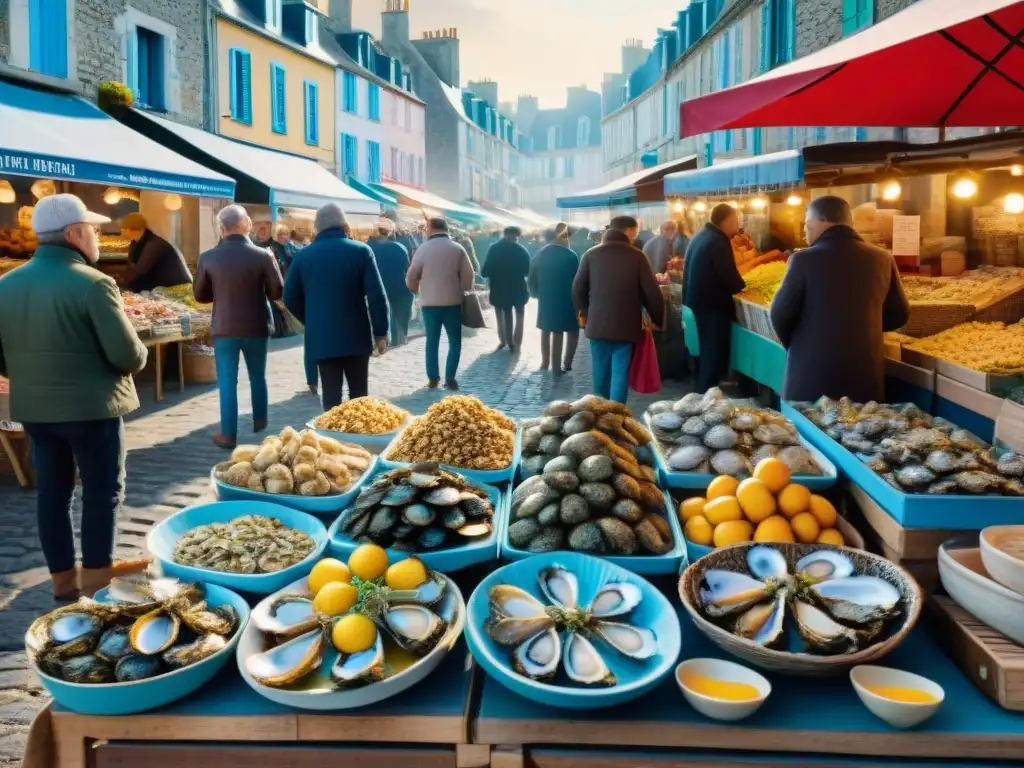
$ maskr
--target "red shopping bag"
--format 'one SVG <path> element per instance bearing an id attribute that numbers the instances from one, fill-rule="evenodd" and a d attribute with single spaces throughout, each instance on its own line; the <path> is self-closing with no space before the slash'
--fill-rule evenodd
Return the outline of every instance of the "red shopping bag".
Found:
<path id="1" fill-rule="evenodd" d="M 640 394 L 654 394 L 661 390 L 661 381 L 656 349 L 653 334 L 650 328 L 645 328 L 642 340 L 635 346 L 629 372 L 629 387 L 634 391 Z"/>

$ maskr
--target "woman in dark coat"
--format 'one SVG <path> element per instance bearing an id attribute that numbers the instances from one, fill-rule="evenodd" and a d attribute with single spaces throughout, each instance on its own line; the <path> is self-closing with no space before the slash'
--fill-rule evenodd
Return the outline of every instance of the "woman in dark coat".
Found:
<path id="1" fill-rule="evenodd" d="M 544 236 L 548 244 L 538 252 L 532 263 L 528 280 L 530 294 L 539 300 L 537 327 L 541 330 L 542 354 L 542 370 L 547 370 L 551 365 L 556 375 L 563 371 L 571 371 L 579 337 L 579 324 L 574 308 L 572 297 L 572 285 L 580 264 L 580 257 L 569 247 L 568 227 L 561 222 L 553 229 L 547 231 Z M 562 355 L 563 343 L 565 347 L 564 364 Z M 554 343 L 552 356 L 552 334 Z"/>
<path id="2" fill-rule="evenodd" d="M 491 305 L 495 308 L 498 322 L 499 342 L 498 352 L 507 346 L 514 354 L 522 345 L 525 306 L 529 298 L 527 280 L 530 270 L 530 255 L 518 241 L 522 234 L 519 228 L 511 226 L 505 229 L 503 239 L 494 244 L 489 250 L 481 276 L 489 280 Z"/>

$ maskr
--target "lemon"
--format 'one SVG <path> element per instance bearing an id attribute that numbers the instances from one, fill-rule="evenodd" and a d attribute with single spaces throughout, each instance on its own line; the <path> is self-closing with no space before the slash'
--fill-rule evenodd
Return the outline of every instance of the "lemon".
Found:
<path id="1" fill-rule="evenodd" d="M 829 500 L 819 495 L 811 495 L 810 500 L 809 511 L 815 517 L 822 528 L 835 528 L 838 516 L 835 508 Z"/>
<path id="2" fill-rule="evenodd" d="M 694 497 L 685 500 L 680 504 L 679 513 L 680 517 L 684 522 L 696 516 L 703 516 L 704 507 L 706 503 L 706 499 L 702 497 Z"/>
<path id="3" fill-rule="evenodd" d="M 787 518 L 792 518 L 799 514 L 808 510 L 811 502 L 811 496 L 810 491 L 805 487 L 794 483 L 790 483 L 779 494 L 777 500 L 780 512 Z"/>
<path id="4" fill-rule="evenodd" d="M 711 546 L 713 543 L 713 534 L 714 530 L 708 520 L 702 516 L 695 516 L 688 519 L 684 526 L 684 534 L 686 539 L 692 543 L 704 546 Z"/>
<path id="5" fill-rule="evenodd" d="M 385 584 L 393 590 L 413 590 L 427 581 L 427 572 L 423 562 L 415 558 L 408 558 L 389 567 L 385 574 Z"/>
<path id="6" fill-rule="evenodd" d="M 788 521 L 780 515 L 774 515 L 767 518 L 758 524 L 754 534 L 753 541 L 761 543 L 770 543 L 795 542 L 793 532 Z"/>
<path id="7" fill-rule="evenodd" d="M 779 493 L 789 484 L 791 474 L 788 466 L 781 459 L 770 457 L 760 461 L 755 468 L 753 477 L 762 481 L 774 495 Z"/>
<path id="8" fill-rule="evenodd" d="M 800 543 L 814 543 L 817 539 L 821 531 L 821 527 L 814 515 L 809 512 L 804 512 L 794 517 L 790 522 L 794 535 Z"/>
<path id="9" fill-rule="evenodd" d="M 720 524 L 714 530 L 713 540 L 716 547 L 722 547 L 734 544 L 751 541 L 754 531 L 753 525 L 748 520 L 740 520 L 736 521 L 728 521 Z"/>
<path id="10" fill-rule="evenodd" d="M 710 501 L 705 505 L 704 510 L 705 516 L 711 525 L 716 526 L 727 521 L 732 521 L 741 520 L 743 516 L 740 506 L 736 498 L 731 496 L 722 496 Z"/>
<path id="11" fill-rule="evenodd" d="M 358 613 L 350 613 L 339 619 L 334 625 L 332 631 L 332 642 L 335 648 L 341 653 L 350 654 L 358 653 L 366 650 L 374 644 L 377 636 L 377 629 L 374 623 L 365 615 Z"/>
<path id="12" fill-rule="evenodd" d="M 755 478 L 749 478 L 742 481 L 738 487 L 736 497 L 741 508 L 747 519 L 756 524 L 776 513 L 776 501 L 769 488 L 763 481 Z"/>
<path id="13" fill-rule="evenodd" d="M 333 582 L 340 582 L 349 583 L 351 576 L 348 567 L 340 561 L 332 558 L 325 558 L 316 563 L 309 574 L 307 581 L 308 586 L 313 595 L 317 595 L 324 585 Z"/>
<path id="14" fill-rule="evenodd" d="M 370 581 L 377 579 L 384 574 L 388 567 L 388 558 L 385 550 L 376 544 L 362 544 L 349 556 L 348 566 L 352 574 L 363 580 Z"/>
<path id="15" fill-rule="evenodd" d="M 818 537 L 816 543 L 823 544 L 828 544 L 838 546 L 843 546 L 845 543 L 841 532 L 835 528 L 823 528 Z"/>
<path id="16" fill-rule="evenodd" d="M 316 612 L 330 616 L 339 616 L 349 611 L 356 602 L 358 597 L 358 590 L 349 583 L 341 582 L 330 582 L 322 587 L 317 593 L 313 601 L 313 607 Z"/>
<path id="17" fill-rule="evenodd" d="M 736 478 L 726 475 L 722 475 L 715 478 L 709 485 L 706 493 L 706 497 L 708 501 L 724 496 L 735 496 L 739 482 Z"/>

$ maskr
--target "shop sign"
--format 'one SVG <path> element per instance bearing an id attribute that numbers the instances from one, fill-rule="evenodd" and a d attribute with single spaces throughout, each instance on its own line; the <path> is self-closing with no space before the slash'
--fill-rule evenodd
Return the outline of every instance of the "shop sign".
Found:
<path id="1" fill-rule="evenodd" d="M 116 166 L 85 160 L 73 159 L 10 151 L 0 149 L 0 174 L 27 176 L 138 188 L 198 196 L 217 197 L 234 199 L 234 183 L 141 169 Z"/>
<path id="2" fill-rule="evenodd" d="M 894 215 L 893 220 L 892 252 L 899 265 L 916 267 L 920 265 L 921 217 L 917 215 Z"/>

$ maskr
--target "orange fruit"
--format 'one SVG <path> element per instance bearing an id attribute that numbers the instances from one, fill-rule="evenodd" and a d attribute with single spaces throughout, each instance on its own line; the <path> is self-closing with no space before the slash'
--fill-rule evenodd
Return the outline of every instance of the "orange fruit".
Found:
<path id="1" fill-rule="evenodd" d="M 351 575 L 349 569 L 344 563 L 332 558 L 324 558 L 316 563 L 312 569 L 307 579 L 307 583 L 311 593 L 315 596 L 326 584 L 334 582 L 350 583 Z"/>
<path id="2" fill-rule="evenodd" d="M 704 546 L 711 546 L 713 542 L 714 529 L 707 519 L 701 516 L 696 516 L 688 519 L 684 526 L 684 534 L 686 539 L 692 543 Z"/>
<path id="3" fill-rule="evenodd" d="M 680 505 L 679 516 L 684 522 L 696 516 L 702 516 L 705 504 L 706 504 L 706 499 L 702 497 L 695 497 L 684 500 Z"/>
<path id="4" fill-rule="evenodd" d="M 735 521 L 729 521 L 722 523 L 715 528 L 713 539 L 715 547 L 722 547 L 739 543 L 750 542 L 754 532 L 753 525 L 746 520 L 739 520 Z"/>
<path id="5" fill-rule="evenodd" d="M 829 500 L 819 495 L 811 495 L 810 499 L 809 510 L 811 514 L 815 517 L 822 528 L 835 528 L 838 517 L 837 511 Z"/>
<path id="6" fill-rule="evenodd" d="M 773 543 L 794 542 L 795 540 L 788 521 L 780 515 L 773 515 L 760 522 L 755 531 L 753 541 L 761 543 Z"/>
<path id="7" fill-rule="evenodd" d="M 793 532 L 797 540 L 802 543 L 814 543 L 817 539 L 821 531 L 821 527 L 814 515 L 809 512 L 797 514 L 790 522 Z"/>
<path id="8" fill-rule="evenodd" d="M 760 461 L 755 468 L 753 477 L 762 481 L 773 494 L 778 494 L 789 484 L 791 475 L 789 468 L 781 459 L 770 457 Z"/>
<path id="9" fill-rule="evenodd" d="M 726 475 L 722 475 L 715 478 L 709 485 L 706 493 L 706 497 L 708 501 L 724 496 L 735 496 L 739 483 L 736 478 Z"/>
<path id="10" fill-rule="evenodd" d="M 843 546 L 845 543 L 841 532 L 835 528 L 823 528 L 820 533 L 816 541 L 820 544 L 828 544 L 838 546 Z"/>
<path id="11" fill-rule="evenodd" d="M 787 518 L 792 518 L 799 514 L 808 510 L 811 502 L 811 495 L 809 490 L 805 487 L 795 483 L 791 483 L 781 490 L 777 498 L 778 506 L 781 513 Z"/>
<path id="12" fill-rule="evenodd" d="M 776 513 L 776 501 L 768 486 L 760 480 L 755 478 L 749 478 L 744 480 L 739 484 L 736 495 L 737 500 L 747 519 L 756 524 Z"/>
<path id="13" fill-rule="evenodd" d="M 731 496 L 723 496 L 712 500 L 707 503 L 704 508 L 704 515 L 712 526 L 716 526 L 724 522 L 741 520 L 743 516 L 740 506 L 736 498 Z"/>
<path id="14" fill-rule="evenodd" d="M 386 551 L 381 547 L 375 544 L 362 544 L 353 551 L 348 560 L 348 567 L 352 575 L 366 581 L 372 581 L 384 575 L 389 565 Z"/>

